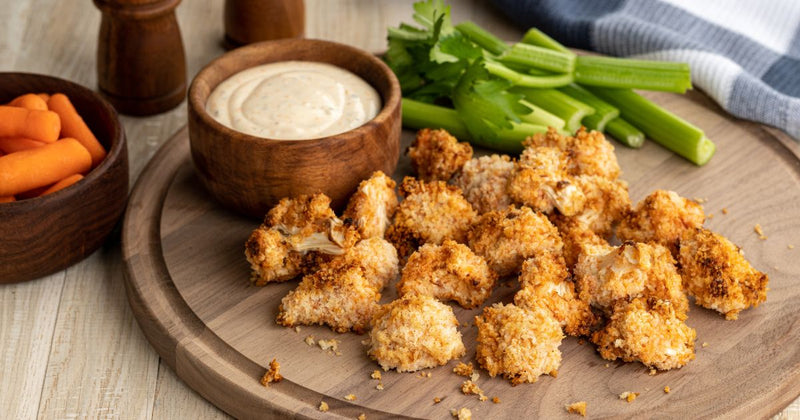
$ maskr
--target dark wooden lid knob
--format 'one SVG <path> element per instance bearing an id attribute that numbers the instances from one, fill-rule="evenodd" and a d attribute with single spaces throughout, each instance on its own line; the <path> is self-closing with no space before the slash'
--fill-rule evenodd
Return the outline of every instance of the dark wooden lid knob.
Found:
<path id="1" fill-rule="evenodd" d="M 304 35 L 305 15 L 305 9 L 303 0 L 226 0 L 224 12 L 225 40 L 226 47 L 232 48 L 255 42 L 285 38 L 300 38 Z"/>

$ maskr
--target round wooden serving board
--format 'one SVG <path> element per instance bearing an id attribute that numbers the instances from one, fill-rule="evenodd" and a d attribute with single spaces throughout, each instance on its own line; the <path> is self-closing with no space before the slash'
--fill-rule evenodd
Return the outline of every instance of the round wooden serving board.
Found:
<path id="1" fill-rule="evenodd" d="M 609 363 L 599 357 L 592 344 L 568 337 L 561 346 L 563 361 L 557 378 L 544 376 L 536 383 L 516 386 L 481 371 L 477 383 L 489 398 L 500 397 L 498 404 L 461 394 L 459 388 L 464 379 L 451 373 L 456 361 L 430 371 L 430 378 L 414 373 L 383 372 L 383 391 L 369 375 L 379 366 L 367 357 L 362 335 L 335 333 L 325 327 L 301 327 L 300 332 L 275 325 L 278 302 L 297 282 L 252 287 L 242 247 L 251 231 L 260 223 L 223 210 L 201 189 L 193 171 L 186 128 L 178 132 L 156 155 L 141 176 L 131 196 L 122 236 L 129 301 L 141 327 L 155 349 L 188 385 L 229 414 L 246 419 L 276 415 L 310 418 L 335 417 L 352 419 L 364 412 L 368 418 L 400 417 L 449 418 L 451 408 L 469 407 L 475 418 L 566 418 L 565 404 L 587 400 L 589 417 L 766 417 L 786 406 L 800 394 L 800 201 L 800 159 L 772 131 L 728 117 L 700 93 L 686 95 L 654 94 L 648 96 L 703 128 L 718 145 L 717 155 L 701 169 L 649 142 L 642 150 L 630 150 L 616 144 L 618 157 L 635 203 L 656 188 L 672 189 L 687 197 L 705 199 L 706 213 L 714 216 L 705 224 L 742 247 L 753 265 L 770 276 L 768 299 L 761 307 L 744 311 L 738 321 L 726 321 L 717 313 L 693 306 L 687 323 L 697 330 L 696 359 L 682 369 L 651 375 L 641 363 Z M 476 333 L 472 317 L 479 312 L 454 307 L 468 351 L 462 361 L 473 361 Z M 258 382 L 272 358 L 278 359 L 285 380 L 266 388 Z M 310 334 L 316 339 L 340 339 L 339 356 L 303 342 Z M 515 285 L 497 288 L 491 301 L 511 300 Z M 410 170 L 404 155 L 394 176 L 398 180 Z M 617 398 L 624 391 L 641 393 L 631 404 Z M 394 286 L 384 290 L 383 303 L 395 298 Z M 762 241 L 754 231 L 758 222 L 768 239 Z M 327 414 L 317 410 L 322 400 L 331 407 Z M 403 133 L 404 149 L 414 133 Z M 353 401 L 344 400 L 349 393 L 358 397 Z"/>

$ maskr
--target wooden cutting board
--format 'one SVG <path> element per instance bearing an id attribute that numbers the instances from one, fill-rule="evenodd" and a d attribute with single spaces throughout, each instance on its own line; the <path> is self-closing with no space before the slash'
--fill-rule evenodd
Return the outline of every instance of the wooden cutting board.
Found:
<path id="1" fill-rule="evenodd" d="M 282 328 L 274 322 L 279 301 L 297 282 L 255 287 L 249 284 L 249 267 L 242 252 L 245 240 L 258 223 L 223 210 L 200 188 L 191 164 L 187 129 L 182 129 L 164 145 L 142 174 L 130 198 L 122 236 L 129 301 L 141 327 L 154 348 L 188 385 L 232 416 L 250 418 L 277 415 L 316 418 L 396 417 L 449 418 L 451 408 L 469 407 L 475 418 L 566 418 L 565 404 L 587 400 L 589 417 L 625 416 L 660 417 L 765 417 L 776 413 L 800 395 L 800 161 L 786 136 L 757 125 L 731 119 L 699 92 L 687 95 L 655 94 L 647 95 L 703 128 L 718 145 L 718 153 L 706 167 L 698 168 L 649 141 L 642 150 L 631 150 L 617 144 L 617 154 L 635 203 L 656 188 L 672 189 L 687 197 L 704 199 L 709 228 L 723 234 L 742 247 L 753 265 L 771 276 L 767 303 L 742 313 L 738 321 L 726 321 L 714 312 L 693 306 L 687 323 L 697 330 L 696 360 L 679 370 L 651 375 L 642 364 L 607 362 L 598 356 L 592 344 L 568 337 L 562 344 L 563 361 L 557 378 L 545 376 L 536 383 L 512 387 L 508 381 L 482 373 L 477 382 L 487 396 L 501 398 L 497 404 L 461 394 L 459 388 L 464 379 L 451 373 L 456 361 L 430 371 L 430 378 L 411 373 L 383 372 L 383 391 L 369 375 L 379 366 L 368 358 L 360 335 L 335 333 L 325 327 Z M 455 308 L 467 349 L 465 363 L 474 359 L 476 331 L 472 319 L 478 311 Z M 270 359 L 278 359 L 285 380 L 266 389 L 258 382 Z M 340 340 L 338 356 L 305 343 L 306 337 Z M 497 288 L 491 301 L 510 300 L 515 290 L 510 287 Z M 411 170 L 404 155 L 394 176 L 399 179 Z M 630 404 L 617 398 L 625 390 L 642 394 Z M 753 228 L 759 222 L 768 238 L 761 241 Z M 393 286 L 384 291 L 384 303 L 396 297 Z M 331 407 L 326 414 L 317 410 L 322 400 Z M 406 131 L 403 140 L 404 149 L 414 136 Z M 358 398 L 352 402 L 343 398 L 350 393 Z M 444 400 L 434 405 L 434 396 Z"/>

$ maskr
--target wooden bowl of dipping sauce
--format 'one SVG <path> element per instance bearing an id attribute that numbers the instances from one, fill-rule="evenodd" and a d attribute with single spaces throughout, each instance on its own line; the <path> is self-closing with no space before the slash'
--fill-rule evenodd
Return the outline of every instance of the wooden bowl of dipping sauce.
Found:
<path id="1" fill-rule="evenodd" d="M 112 231 L 124 210 L 128 193 L 128 161 L 125 135 L 115 109 L 96 93 L 78 84 L 54 77 L 24 73 L 0 73 L 0 104 L 5 104 L 18 96 L 28 93 L 62 93 L 67 96 L 80 116 L 106 151 L 106 156 L 77 183 L 50 194 L 0 204 L 0 283 L 11 283 L 35 279 L 61 270 L 83 259 L 101 246 Z"/>
<path id="2" fill-rule="evenodd" d="M 365 51 L 342 44 L 320 40 L 290 39 L 252 44 L 227 53 L 209 64 L 194 78 L 189 91 L 189 132 L 192 156 L 200 182 L 217 201 L 234 211 L 261 219 L 281 198 L 320 192 L 327 194 L 332 200 L 333 208 L 341 208 L 360 182 L 378 170 L 391 174 L 395 169 L 399 156 L 401 124 L 401 91 L 395 75 L 380 59 Z M 330 125 L 326 115 L 335 114 L 345 118 L 362 111 L 328 109 L 320 106 L 352 94 L 348 87 L 335 95 L 325 93 L 321 102 L 313 95 L 310 100 L 300 99 L 303 90 L 316 85 L 304 77 L 317 70 L 304 68 L 318 62 L 352 73 L 374 89 L 379 97 L 375 116 L 343 132 L 328 135 L 316 128 Z M 222 114 L 241 106 L 248 124 L 253 120 L 281 126 L 275 133 L 286 139 L 288 132 L 296 131 L 312 138 L 299 140 L 270 138 L 268 134 L 248 134 L 243 126 L 232 128 L 221 122 L 208 110 L 209 98 L 218 86 L 235 75 L 258 66 L 281 63 L 285 66 L 279 77 L 256 82 L 252 91 L 225 96 L 224 102 L 237 103 Z M 251 101 L 258 95 L 267 99 L 269 109 L 276 109 L 279 114 L 263 116 L 257 112 L 263 106 Z M 282 73 L 296 68 L 300 74 Z M 321 117 L 323 122 L 315 123 L 312 117 Z M 330 81 L 324 78 L 322 85 L 328 86 Z M 310 111 L 303 106 L 312 101 Z M 231 114 L 234 121 L 241 114 Z"/>

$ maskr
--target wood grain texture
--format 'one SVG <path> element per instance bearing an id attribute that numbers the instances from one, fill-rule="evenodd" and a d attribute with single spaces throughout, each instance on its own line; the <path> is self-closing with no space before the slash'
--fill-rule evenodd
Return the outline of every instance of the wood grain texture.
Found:
<path id="1" fill-rule="evenodd" d="M 228 53 L 212 62 L 195 77 L 189 92 L 189 132 L 193 162 L 198 170 L 199 180 L 215 199 L 232 210 L 259 219 L 283 197 L 322 192 L 330 197 L 335 208 L 342 207 L 360 182 L 378 170 L 388 173 L 394 172 L 399 155 L 399 142 L 401 126 L 400 87 L 397 79 L 387 65 L 368 52 L 342 44 L 319 40 L 285 39 L 249 45 Z M 378 114 L 365 124 L 346 132 L 316 139 L 302 140 L 272 140 L 241 133 L 216 121 L 205 109 L 208 97 L 220 83 L 239 72 L 260 65 L 291 60 L 323 62 L 348 70 L 372 85 L 381 96 L 383 104 Z"/>
<path id="2" fill-rule="evenodd" d="M 0 205 L 0 262 L 0 284 L 34 279 L 64 269 L 94 252 L 105 240 L 122 215 L 126 204 L 128 188 L 128 158 L 125 136 L 115 110 L 95 93 L 77 84 L 61 79 L 42 75 L 23 73 L 0 73 L 0 103 L 5 103 L 18 96 L 30 92 L 65 93 L 86 123 L 107 151 L 107 156 L 79 182 L 70 187 L 52 194 Z"/>
<path id="3" fill-rule="evenodd" d="M 788 405 L 800 392 L 800 349 L 790 344 L 800 342 L 800 315 L 794 310 L 800 302 L 800 261 L 787 245 L 800 236 L 800 223 L 791 210 L 800 204 L 800 159 L 764 128 L 727 118 L 703 96 L 695 92 L 685 97 L 667 94 L 649 94 L 653 99 L 704 128 L 719 144 L 719 154 L 706 167 L 698 168 L 650 142 L 640 150 L 616 148 L 625 179 L 630 182 L 632 199 L 639 200 L 656 188 L 674 189 L 685 196 L 706 199 L 706 211 L 714 216 L 706 224 L 743 247 L 752 264 L 771 275 L 768 303 L 743 313 L 738 321 L 728 322 L 714 312 L 693 306 L 688 323 L 698 331 L 697 359 L 682 369 L 651 376 L 641 364 L 610 363 L 608 369 L 593 347 L 571 338 L 562 343 L 563 361 L 558 378 L 543 378 L 535 384 L 512 387 L 506 380 L 488 378 L 484 371 L 478 383 L 487 395 L 500 397 L 502 404 L 482 403 L 458 392 L 463 379 L 449 372 L 454 364 L 431 370 L 432 378 L 386 371 L 383 376 L 384 391 L 378 391 L 368 375 L 378 366 L 367 357 L 359 335 L 334 333 L 323 327 L 302 327 L 300 332 L 278 326 L 273 322 L 280 299 L 296 285 L 292 282 L 256 288 L 248 283 L 249 268 L 242 255 L 242 245 L 256 223 L 222 209 L 200 188 L 186 152 L 187 134 L 181 130 L 154 159 L 130 199 L 136 210 L 125 219 L 123 245 L 132 306 L 149 340 L 183 380 L 225 411 L 237 417 L 254 418 L 266 412 L 321 417 L 316 408 L 322 399 L 329 403 L 332 415 L 403 416 L 434 418 L 447 416 L 450 408 L 469 407 L 477 418 L 510 418 L 534 415 L 544 418 L 567 417 L 563 405 L 578 400 L 588 400 L 591 416 L 769 417 Z M 473 358 L 476 332 L 471 320 L 478 311 L 455 308 L 467 349 L 466 362 Z M 280 361 L 285 381 L 265 389 L 257 382 L 267 362 L 274 357 Z M 341 356 L 329 355 L 303 341 L 307 335 L 341 340 Z M 621 403 L 616 396 L 627 390 L 643 393 L 634 404 Z M 490 301 L 508 301 L 515 291 L 512 286 L 498 289 Z M 762 242 L 752 230 L 755 223 L 761 223 L 770 239 Z M 408 159 L 403 157 L 394 176 L 397 180 L 409 171 Z M 432 396 L 446 396 L 447 404 L 432 405 Z M 395 296 L 391 286 L 384 291 L 384 303 Z M 359 398 L 352 403 L 343 398 L 350 392 Z M 667 384 L 673 390 L 669 395 L 661 391 Z M 413 134 L 405 133 L 406 146 Z M 779 186 L 770 180 L 785 179 Z"/>
<path id="4" fill-rule="evenodd" d="M 32 282 L 0 286 L 0 369 L 4 374 L 0 397 L 3 417 L 19 419 L 34 418 L 84 418 L 103 417 L 97 409 L 107 405 L 108 390 L 100 386 L 103 382 L 82 380 L 83 372 L 71 366 L 114 348 L 129 369 L 122 370 L 111 364 L 115 358 L 105 357 L 93 361 L 121 391 L 117 394 L 120 405 L 115 411 L 120 418 L 228 418 L 223 412 L 212 406 L 175 376 L 171 368 L 160 362 L 131 317 L 124 291 L 119 287 L 104 287 L 109 266 L 119 267 L 119 252 L 98 258 L 90 257 L 72 268 Z M 91 87 L 96 87 L 96 46 L 101 14 L 89 1 L 20 0 L 8 2 L 0 10 L 0 17 L 5 24 L 0 29 L 0 71 L 22 71 L 50 74 Z M 306 36 L 346 43 L 370 51 L 384 51 L 386 27 L 409 19 L 412 0 L 306 0 Z M 183 1 L 176 11 L 185 45 L 188 81 L 203 66 L 224 52 L 220 42 L 224 34 L 222 18 L 224 1 Z M 185 102 L 173 110 L 146 118 L 120 116 L 128 138 L 131 186 L 160 146 L 188 121 Z M 522 34 L 484 0 L 453 0 L 454 22 L 470 18 L 505 39 L 516 39 Z M 800 403 L 799 399 L 775 418 L 783 420 L 800 420 Z M 47 414 L 39 410 L 39 400 L 57 398 L 72 400 L 73 406 L 48 404 Z M 71 358 L 57 365 L 48 365 L 49 352 L 57 350 L 70 353 Z M 81 383 L 81 388 L 55 388 L 60 382 L 44 380 L 45 374 L 63 379 L 61 383 Z M 81 323 L 61 322 L 56 329 L 56 318 L 75 311 Z M 152 411 L 143 413 L 132 401 L 153 401 Z M 158 375 L 127 375 L 131 372 L 151 371 L 159 364 Z M 101 305 L 95 304 L 97 292 L 105 295 Z M 60 306 L 62 291 L 72 297 Z M 120 339 L 132 345 L 122 349 L 116 344 Z M 795 140 L 787 140 L 788 146 L 799 147 Z M 51 341 L 55 333 L 62 341 L 56 344 Z M 92 339 L 92 347 L 80 344 Z"/>

